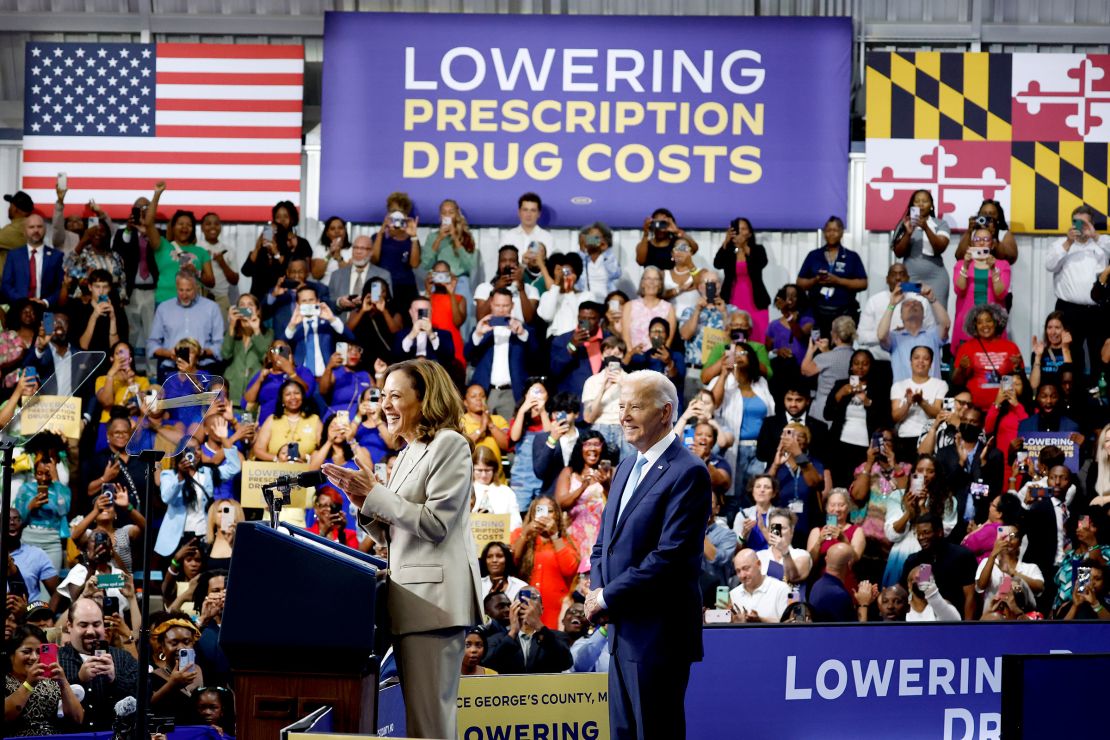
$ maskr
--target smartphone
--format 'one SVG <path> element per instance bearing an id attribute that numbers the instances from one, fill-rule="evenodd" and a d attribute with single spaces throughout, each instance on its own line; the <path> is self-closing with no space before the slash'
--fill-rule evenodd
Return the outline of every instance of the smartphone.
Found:
<path id="1" fill-rule="evenodd" d="M 669 221 L 661 220 L 655 220 L 651 222 L 651 227 L 652 231 L 658 233 L 663 232 L 667 232 L 670 227 Z"/>
<path id="2" fill-rule="evenodd" d="M 113 596 L 105 595 L 103 598 L 103 611 L 104 615 L 120 614 L 119 598 Z"/>
<path id="3" fill-rule="evenodd" d="M 66 172 L 59 172 L 57 176 L 56 185 L 57 189 L 64 190 L 68 190 L 68 180 Z"/>
<path id="4" fill-rule="evenodd" d="M 586 320 L 579 320 L 577 326 L 579 331 L 583 331 L 588 333 L 590 330 L 590 322 Z"/>
<path id="5" fill-rule="evenodd" d="M 973 498 L 980 498 L 990 495 L 990 490 L 987 484 L 980 482 L 974 482 L 970 484 L 970 493 Z"/>
<path id="6" fill-rule="evenodd" d="M 255 420 L 253 412 L 245 411 L 240 414 L 240 423 L 248 425 L 254 423 Z"/>
<path id="7" fill-rule="evenodd" d="M 102 496 L 105 500 L 109 501 L 113 500 L 117 490 L 117 485 L 114 483 L 104 483 L 102 486 Z"/>
<path id="8" fill-rule="evenodd" d="M 380 404 L 381 393 L 380 389 L 376 388 L 371 388 L 369 392 L 369 400 L 371 404 Z"/>
<path id="9" fill-rule="evenodd" d="M 1091 571 L 1090 566 L 1079 566 L 1076 570 L 1076 586 L 1078 593 L 1085 593 L 1090 583 Z"/>
<path id="10" fill-rule="evenodd" d="M 910 489 L 910 493 L 919 493 L 923 491 L 925 486 L 924 477 L 922 474 L 914 474 L 911 476 Z"/>
<path id="11" fill-rule="evenodd" d="M 1072 225 L 1074 229 L 1082 234 L 1084 230 L 1085 222 L 1081 219 L 1077 218 L 1073 220 Z"/>
<path id="12" fill-rule="evenodd" d="M 1006 391 L 1012 391 L 1014 387 L 1014 380 L 1013 376 L 1009 375 L 1003 375 L 1000 380 L 1000 386 L 1001 390 Z"/>
<path id="13" fill-rule="evenodd" d="M 268 242 L 273 241 L 273 236 L 274 236 L 272 224 L 268 224 L 264 228 L 262 232 L 262 236 L 263 242 Z"/>
<path id="14" fill-rule="evenodd" d="M 55 314 L 52 312 L 45 312 L 43 315 L 43 329 L 46 335 L 49 336 L 53 334 L 55 326 Z"/>
<path id="15" fill-rule="evenodd" d="M 781 538 L 783 535 L 783 530 L 781 522 L 777 522 L 770 525 L 770 529 L 771 533 Z"/>
<path id="16" fill-rule="evenodd" d="M 833 514 L 826 514 L 826 526 L 831 526 L 829 527 L 837 526 L 838 523 L 837 516 Z"/>
<path id="17" fill-rule="evenodd" d="M 922 283 L 918 282 L 901 282 L 900 286 L 902 293 L 915 293 L 920 294 L 922 289 Z"/>
<path id="18" fill-rule="evenodd" d="M 95 227 L 99 227 L 100 221 L 97 216 L 92 216 L 88 218 L 88 227 L 90 228 Z"/>
<path id="19" fill-rule="evenodd" d="M 176 359 L 189 363 L 191 359 L 191 348 L 185 346 L 175 348 L 175 355 Z"/>
<path id="20" fill-rule="evenodd" d="M 429 318 L 430 313 L 430 309 L 426 308 L 417 308 L 417 316 L 418 320 L 424 320 Z"/>
<path id="21" fill-rule="evenodd" d="M 320 313 L 319 304 L 311 303 L 307 303 L 305 304 L 299 304 L 299 306 L 302 317 L 307 318 L 316 318 Z"/>
<path id="22" fill-rule="evenodd" d="M 977 247 L 971 249 L 971 255 L 973 260 L 986 260 L 990 253 L 990 250 L 987 248 L 981 248 Z"/>
<path id="23" fill-rule="evenodd" d="M 276 354 L 286 359 L 290 359 L 292 354 L 291 348 L 285 345 L 280 345 L 272 351 Z"/>
<path id="24" fill-rule="evenodd" d="M 296 280 L 289 278 L 283 278 L 280 283 L 281 287 L 287 290 L 295 290 L 300 286 L 300 282 Z"/>
<path id="25" fill-rule="evenodd" d="M 1046 500 L 1052 498 L 1053 494 L 1053 489 L 1049 487 L 1031 487 L 1029 490 L 1032 498 L 1036 500 Z"/>
<path id="26" fill-rule="evenodd" d="M 445 216 L 441 218 L 441 226 L 446 228 L 451 226 L 453 222 L 453 218 L 450 216 Z"/>
<path id="27" fill-rule="evenodd" d="M 683 444 L 688 449 L 692 449 L 695 439 L 695 431 L 693 427 L 688 425 L 683 429 Z"/>
<path id="28" fill-rule="evenodd" d="M 811 340 L 815 343 L 819 342 L 821 338 L 821 333 L 819 328 L 815 327 L 811 331 Z"/>
<path id="29" fill-rule="evenodd" d="M 566 411 L 559 411 L 554 414 L 554 418 L 556 422 L 561 424 L 567 422 L 568 417 Z"/>
<path id="30" fill-rule="evenodd" d="M 342 364 L 346 365 L 348 361 L 348 354 L 349 344 L 345 342 L 337 342 L 335 345 L 335 351 L 342 356 Z"/>
<path id="31" fill-rule="evenodd" d="M 382 284 L 379 282 L 372 282 L 370 288 L 370 297 L 372 302 L 376 303 L 381 300 L 382 296 L 381 288 Z"/>
<path id="32" fill-rule="evenodd" d="M 728 586 L 717 586 L 715 594 L 715 608 L 720 609 L 729 609 L 731 601 L 730 598 L 730 590 Z"/>
<path id="33" fill-rule="evenodd" d="M 951 412 L 955 411 L 955 398 L 944 398 L 942 401 L 942 409 L 946 412 Z"/>
<path id="34" fill-rule="evenodd" d="M 919 566 L 916 579 L 918 584 L 924 584 L 931 580 L 932 580 L 933 566 L 926 563 Z"/>
<path id="35" fill-rule="evenodd" d="M 746 331 L 738 329 L 730 331 L 730 338 L 733 343 L 743 343 L 747 341 Z"/>
<path id="36" fill-rule="evenodd" d="M 184 672 L 189 670 L 196 664 L 196 656 L 194 648 L 180 648 L 177 655 L 178 661 L 178 670 Z"/>
<path id="37" fill-rule="evenodd" d="M 510 322 L 510 317 L 495 316 L 491 316 L 488 323 L 492 327 L 508 327 Z"/>
<path id="38" fill-rule="evenodd" d="M 739 232 L 740 221 L 740 217 L 736 217 L 730 221 L 730 229 L 735 233 Z"/>
<path id="39" fill-rule="evenodd" d="M 916 225 L 916 221 L 920 218 L 921 212 L 920 207 L 914 206 L 909 207 L 909 217 L 911 222 L 911 226 Z"/>
<path id="40" fill-rule="evenodd" d="M 705 283 L 705 292 L 707 303 L 713 304 L 717 297 L 717 283 L 714 281 L 709 281 Z"/>
<path id="41" fill-rule="evenodd" d="M 603 472 L 610 473 L 612 469 L 612 462 L 608 459 L 601 459 L 598 463 L 598 469 Z"/>
<path id="42" fill-rule="evenodd" d="M 290 461 L 295 461 L 299 460 L 300 456 L 299 442 L 290 442 L 287 447 L 287 454 Z"/>
<path id="43" fill-rule="evenodd" d="M 664 347 L 665 340 L 664 338 L 656 337 L 651 337 L 651 345 L 653 350 L 657 351 Z"/>
<path id="44" fill-rule="evenodd" d="M 860 376 L 856 375 L 849 375 L 849 386 L 853 388 L 857 388 L 861 385 L 860 380 Z"/>
<path id="45" fill-rule="evenodd" d="M 1009 526 L 1001 526 L 998 527 L 996 539 L 1001 539 L 1009 537 L 1014 534 L 1013 527 Z"/>
<path id="46" fill-rule="evenodd" d="M 222 531 L 229 532 L 234 527 L 235 521 L 235 517 L 233 508 L 229 506 L 224 506 L 220 512 L 220 527 Z"/>
<path id="47" fill-rule="evenodd" d="M 440 271 L 433 271 L 432 273 L 431 280 L 433 284 L 444 285 L 449 284 L 451 280 L 451 273 Z"/>
<path id="48" fill-rule="evenodd" d="M 350 414 L 348 410 L 340 410 L 336 412 L 336 421 L 344 425 L 350 425 Z"/>
<path id="49" fill-rule="evenodd" d="M 885 439 L 881 432 L 880 432 L 873 435 L 872 439 L 871 446 L 881 451 L 883 448 L 885 441 Z"/>
<path id="50" fill-rule="evenodd" d="M 102 590 L 113 588 L 118 589 L 124 587 L 125 583 L 125 579 L 123 573 L 101 573 L 96 576 L 97 587 Z"/>
<path id="51" fill-rule="evenodd" d="M 619 299 L 611 299 L 608 303 L 609 312 L 618 313 L 622 311 L 622 305 Z"/>
<path id="52" fill-rule="evenodd" d="M 529 588 L 521 588 L 517 595 L 516 600 L 525 604 L 529 604 L 532 600 L 533 594 L 532 590 Z M 539 509 L 537 509 L 538 514 Z"/>
<path id="53" fill-rule="evenodd" d="M 1011 593 L 1013 585 L 1012 578 L 1010 575 L 1005 575 L 1002 579 L 997 594 L 999 596 L 1003 596 Z"/>
<path id="54" fill-rule="evenodd" d="M 94 650 L 94 656 L 98 656 L 97 657 L 109 654 L 109 642 L 106 640 L 100 640 L 96 642 L 96 647 Z"/>
<path id="55" fill-rule="evenodd" d="M 536 507 L 534 514 L 536 519 L 547 517 L 552 515 L 552 512 L 550 506 L 546 504 L 541 504 Z"/>
<path id="56" fill-rule="evenodd" d="M 28 366 L 23 369 L 23 378 L 31 381 L 38 382 L 38 377 L 37 368 L 30 366 Z"/>
<path id="57" fill-rule="evenodd" d="M 376 479 L 383 485 L 387 483 L 388 477 L 388 471 L 386 463 L 376 463 L 374 466 L 374 474 Z"/>
<path id="58" fill-rule="evenodd" d="M 43 665 L 58 664 L 58 655 L 59 645 L 52 643 L 45 643 L 40 645 L 39 650 L 39 660 Z"/>

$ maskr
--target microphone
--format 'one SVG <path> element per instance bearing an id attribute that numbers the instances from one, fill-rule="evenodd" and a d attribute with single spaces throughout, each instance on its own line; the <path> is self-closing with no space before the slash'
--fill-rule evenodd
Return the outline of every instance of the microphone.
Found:
<path id="1" fill-rule="evenodd" d="M 128 738 L 133 734 L 138 706 L 136 698 L 132 696 L 127 696 L 116 703 L 114 707 L 115 718 L 113 724 L 113 739 L 121 739 Z"/>
<path id="2" fill-rule="evenodd" d="M 273 482 L 263 487 L 266 488 L 274 488 L 280 486 L 287 486 L 308 488 L 317 486 L 324 482 L 324 476 L 322 472 L 318 470 L 314 470 L 292 475 L 280 476 Z"/>

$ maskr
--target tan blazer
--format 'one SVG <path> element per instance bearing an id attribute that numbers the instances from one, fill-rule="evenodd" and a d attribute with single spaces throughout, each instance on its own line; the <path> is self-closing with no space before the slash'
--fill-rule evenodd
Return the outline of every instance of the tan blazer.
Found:
<path id="1" fill-rule="evenodd" d="M 475 542 L 470 531 L 469 513 L 472 485 L 472 462 L 470 445 L 460 433 L 442 429 L 430 443 L 415 441 L 399 454 L 387 486 L 378 484 L 369 493 L 360 511 L 359 525 L 377 541 L 389 543 L 389 571 L 388 605 L 394 634 L 399 635 L 477 624 L 480 619 L 480 581 Z"/>

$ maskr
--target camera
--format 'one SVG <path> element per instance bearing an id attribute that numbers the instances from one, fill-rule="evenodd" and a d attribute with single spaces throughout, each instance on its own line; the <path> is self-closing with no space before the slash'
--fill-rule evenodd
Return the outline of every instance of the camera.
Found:
<path id="1" fill-rule="evenodd" d="M 975 224 L 979 227 L 988 227 L 994 224 L 995 220 L 992 216 L 980 215 L 975 218 Z"/>
<path id="2" fill-rule="evenodd" d="M 662 220 L 653 220 L 650 225 L 652 232 L 665 232 L 669 229 L 670 225 L 668 221 Z"/>
<path id="3" fill-rule="evenodd" d="M 253 318 L 253 309 L 249 307 L 242 307 L 237 309 L 241 317 L 245 319 Z"/>
<path id="4" fill-rule="evenodd" d="M 436 284 L 445 285 L 450 283 L 451 277 L 450 273 L 441 271 L 433 271 L 431 277 L 432 283 Z"/>
<path id="5" fill-rule="evenodd" d="M 187 449 L 184 453 L 182 458 L 184 463 L 195 465 L 196 463 L 196 455 L 195 451 L 191 449 Z"/>
<path id="6" fill-rule="evenodd" d="M 390 215 L 390 225 L 396 229 L 404 229 L 407 223 L 407 218 L 399 212 L 395 212 Z"/>

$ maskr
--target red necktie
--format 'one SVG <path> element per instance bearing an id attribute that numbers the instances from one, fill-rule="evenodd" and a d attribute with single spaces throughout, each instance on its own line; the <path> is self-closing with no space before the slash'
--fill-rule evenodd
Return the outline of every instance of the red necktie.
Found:
<path id="1" fill-rule="evenodd" d="M 37 264 L 36 259 L 37 249 L 31 249 L 29 262 L 30 274 L 28 296 L 30 298 L 37 298 Z"/>

